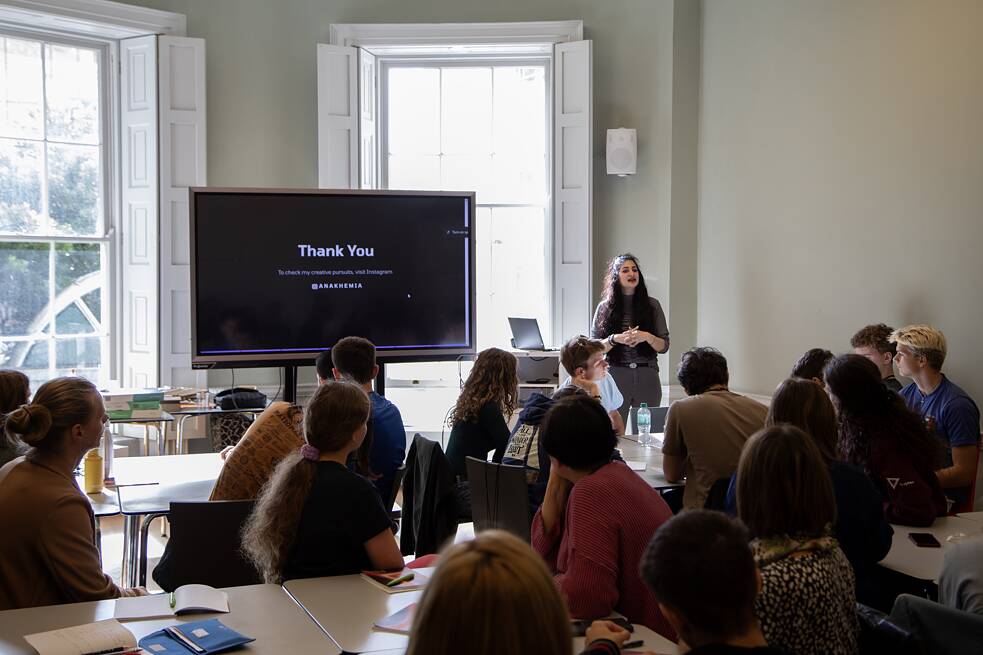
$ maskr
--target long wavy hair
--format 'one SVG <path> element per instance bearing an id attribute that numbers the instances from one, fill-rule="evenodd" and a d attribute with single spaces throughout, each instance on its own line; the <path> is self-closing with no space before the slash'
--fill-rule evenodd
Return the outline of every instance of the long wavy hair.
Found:
<path id="1" fill-rule="evenodd" d="M 601 302 L 596 321 L 593 327 L 593 336 L 599 338 L 623 331 L 622 323 L 624 314 L 624 294 L 620 283 L 619 272 L 625 262 L 631 260 L 638 269 L 638 284 L 632 297 L 632 316 L 634 321 L 641 330 L 655 334 L 655 316 L 649 301 L 649 295 L 638 259 L 632 253 L 623 253 L 610 260 L 604 277 Z M 649 357 L 656 355 L 654 350 L 648 343 L 640 343 L 635 347 L 641 355 Z"/>
<path id="2" fill-rule="evenodd" d="M 452 426 L 459 422 L 476 420 L 481 409 L 486 403 L 491 402 L 496 404 L 506 419 L 513 413 L 517 405 L 518 390 L 517 361 L 514 355 L 497 348 L 489 348 L 478 354 L 471 372 L 464 384 L 457 401 L 450 413 L 448 421 Z"/>
<path id="3" fill-rule="evenodd" d="M 268 583 L 281 584 L 283 577 L 283 571 L 295 539 L 300 517 L 317 473 L 317 462 L 304 458 L 298 450 L 286 456 L 277 466 L 270 479 L 262 489 L 253 511 L 244 527 L 242 541 L 243 551 Z M 368 396 L 359 386 L 348 382 L 328 381 L 318 387 L 305 408 L 303 427 L 305 440 L 323 453 L 342 451 L 350 442 L 355 431 L 367 422 L 371 406 Z M 339 497 L 338 502 L 346 502 Z"/>
<path id="4" fill-rule="evenodd" d="M 544 655 L 567 655 L 572 647 L 569 616 L 557 587 L 543 561 L 527 543 L 504 531 L 488 530 L 476 535 L 473 540 L 454 545 L 445 552 L 417 607 L 406 655 L 452 655 L 465 652 L 475 655 L 493 655 L 499 653 L 518 653 L 535 651 Z"/>
<path id="5" fill-rule="evenodd" d="M 934 466 L 940 461 L 941 444 L 926 428 L 919 415 L 908 408 L 902 397 L 886 388 L 882 383 L 879 371 L 874 363 L 860 355 L 849 354 L 835 357 L 825 367 L 824 376 L 838 413 L 839 449 L 848 461 L 862 467 L 870 474 L 871 447 L 874 442 L 886 443 L 891 449 L 901 451 L 914 461 Z"/>
<path id="6" fill-rule="evenodd" d="M 19 439 L 7 436 L 4 427 L 7 415 L 22 405 L 26 405 L 29 401 L 30 393 L 30 386 L 28 377 L 22 372 L 11 369 L 2 369 L 0 373 L 0 446 L 6 446 L 15 451 L 23 450 L 24 446 Z"/>

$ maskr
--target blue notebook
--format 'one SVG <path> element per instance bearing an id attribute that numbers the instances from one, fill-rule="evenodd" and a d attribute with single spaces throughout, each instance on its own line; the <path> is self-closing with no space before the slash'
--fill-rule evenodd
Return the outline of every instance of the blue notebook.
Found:
<path id="1" fill-rule="evenodd" d="M 207 655 L 225 651 L 256 640 L 241 634 L 224 625 L 217 618 L 201 621 L 181 623 L 147 635 L 139 641 L 139 646 L 150 655 Z"/>

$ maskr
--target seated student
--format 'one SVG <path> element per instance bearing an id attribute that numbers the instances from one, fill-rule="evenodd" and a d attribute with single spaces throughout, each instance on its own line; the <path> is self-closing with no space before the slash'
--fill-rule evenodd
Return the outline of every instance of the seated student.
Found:
<path id="1" fill-rule="evenodd" d="M 605 356 L 607 347 L 603 341 L 579 336 L 568 341 L 561 349 L 560 358 L 562 366 L 570 375 L 560 386 L 561 388 L 573 385 L 581 388 L 591 396 L 600 401 L 609 415 L 616 434 L 621 437 L 625 432 L 625 424 L 619 410 L 624 403 L 624 399 L 612 375 L 608 373 L 609 364 Z"/>
<path id="2" fill-rule="evenodd" d="M 547 414 L 541 429 L 543 446 L 551 461 L 551 471 L 543 504 L 532 522 L 531 543 L 555 574 L 555 579 L 572 615 L 577 618 L 598 619 L 617 611 L 633 622 L 643 624 L 674 640 L 675 635 L 658 608 L 655 599 L 639 577 L 638 566 L 648 541 L 655 530 L 671 516 L 671 512 L 659 494 L 625 464 L 611 459 L 617 440 L 604 407 L 590 398 L 577 395 L 557 401 Z"/>
<path id="3" fill-rule="evenodd" d="M 941 441 L 945 449 L 945 462 L 935 472 L 944 491 L 953 501 L 962 502 L 969 500 L 969 491 L 976 473 L 980 427 L 980 412 L 975 402 L 959 387 L 950 381 L 941 371 L 946 355 L 946 342 L 943 333 L 929 326 L 913 325 L 896 330 L 890 337 L 897 347 L 896 361 L 901 375 L 912 378 L 913 382 L 900 391 L 910 408 L 919 413 L 930 429 Z"/>
<path id="4" fill-rule="evenodd" d="M 143 588 L 121 589 L 103 571 L 95 540 L 95 521 L 91 504 L 76 484 L 74 472 L 86 451 L 98 447 L 107 418 L 102 397 L 91 382 L 77 376 L 52 379 L 38 388 L 33 401 L 7 414 L 6 434 L 31 447 L 28 453 L 9 462 L 0 469 L 0 586 L 0 610 L 97 600 L 146 594 Z"/>
<path id="5" fill-rule="evenodd" d="M 832 486 L 826 466 L 813 440 L 796 427 L 785 424 L 762 429 L 749 439 L 740 460 L 737 482 L 738 515 L 753 536 L 752 551 L 761 572 L 762 586 L 754 607 L 769 646 L 797 655 L 816 654 L 855 654 L 858 650 L 855 587 L 853 570 L 830 531 L 830 524 L 835 520 L 836 508 Z"/>
<path id="6" fill-rule="evenodd" d="M 939 577 L 938 586 L 939 602 L 951 608 L 976 614 L 983 616 L 983 537 L 979 535 L 959 542 L 946 549 L 943 567 Z"/>
<path id="7" fill-rule="evenodd" d="M 767 408 L 760 403 L 729 391 L 727 386 L 729 378 L 726 359 L 714 348 L 692 348 L 682 355 L 677 371 L 677 376 L 688 397 L 671 403 L 667 414 L 663 449 L 663 466 L 666 479 L 672 483 L 686 479 L 682 505 L 686 509 L 703 508 L 709 491 L 717 480 L 729 478 L 736 468 L 741 451 L 748 437 L 763 426 Z"/>
<path id="8" fill-rule="evenodd" d="M 809 350 L 800 357 L 793 366 L 790 376 L 803 379 L 812 380 L 821 385 L 823 384 L 822 374 L 825 366 L 834 356 L 832 352 L 826 349 L 814 348 Z"/>
<path id="9" fill-rule="evenodd" d="M 893 334 L 893 329 L 882 323 L 866 326 L 853 335 L 850 342 L 855 354 L 863 356 L 872 361 L 877 367 L 880 373 L 883 384 L 889 389 L 895 392 L 901 392 L 902 385 L 894 375 L 893 362 L 896 355 L 896 345 L 888 339 Z"/>
<path id="10" fill-rule="evenodd" d="M 304 416 L 305 445 L 283 459 L 262 491 L 243 532 L 243 549 L 267 582 L 277 584 L 290 579 L 355 573 L 369 569 L 397 569 L 403 567 L 403 560 L 392 531 L 389 516 L 374 486 L 368 480 L 347 469 L 348 456 L 359 447 L 366 433 L 371 404 L 364 390 L 352 383 L 329 381 L 318 387 L 306 406 Z"/>
<path id="11" fill-rule="evenodd" d="M 875 585 L 869 577 L 875 564 L 884 558 L 891 547 L 893 530 L 885 518 L 881 494 L 863 470 L 841 460 L 837 446 L 838 436 L 835 410 L 826 392 L 810 380 L 789 378 L 779 386 L 773 396 L 765 423 L 766 428 L 785 423 L 800 428 L 813 440 L 824 460 L 832 482 L 837 512 L 833 533 L 854 569 L 858 591 L 865 593 Z M 728 491 L 728 508 L 736 512 L 736 475 Z"/>
<path id="12" fill-rule="evenodd" d="M 825 369 L 826 385 L 838 414 L 838 429 L 840 449 L 846 461 L 862 468 L 871 478 L 879 489 L 886 505 L 885 511 L 890 523 L 918 526 L 930 526 L 936 517 L 946 513 L 946 501 L 933 470 L 940 449 L 938 443 L 927 431 L 919 417 L 906 406 L 902 398 L 882 385 L 879 372 L 874 364 L 862 356 L 850 354 L 834 358 Z"/>
<path id="13" fill-rule="evenodd" d="M 778 654 L 777 650 L 768 647 L 754 612 L 755 599 L 761 584 L 761 578 L 748 544 L 749 536 L 743 525 L 718 512 L 703 510 L 691 510 L 672 517 L 655 532 L 641 564 L 641 573 L 658 602 L 660 610 L 678 634 L 680 651 L 698 655 L 750 654 L 761 655 Z"/>
<path id="14" fill-rule="evenodd" d="M 504 653 L 536 653 L 540 655 L 570 655 L 572 636 L 569 615 L 543 562 L 524 542 L 504 531 L 489 530 L 476 535 L 473 540 L 454 545 L 444 553 L 416 608 L 406 655 L 498 655 Z M 586 654 L 617 655 L 620 646 L 631 634 L 608 621 L 597 621 L 588 629 Z"/>
<path id="15" fill-rule="evenodd" d="M 392 487 L 396 470 L 403 464 L 406 453 L 406 433 L 399 410 L 395 405 L 372 389 L 372 381 L 378 376 L 379 368 L 376 363 L 376 351 L 373 343 L 361 337 L 347 337 L 338 341 L 328 353 L 323 353 L 317 358 L 316 367 L 319 381 L 330 379 L 347 379 L 359 384 L 368 395 L 372 403 L 372 410 L 370 423 L 371 439 L 367 449 L 363 446 L 359 452 L 362 461 L 356 467 L 366 470 L 384 500 L 391 498 Z"/>
<path id="16" fill-rule="evenodd" d="M 446 454 L 454 474 L 461 480 L 467 480 L 465 460 L 469 456 L 483 460 L 487 459 L 488 452 L 494 450 L 494 462 L 500 462 L 509 438 L 507 421 L 517 406 L 517 361 L 514 355 L 497 348 L 488 348 L 479 354 L 451 412 L 449 420 L 452 426 L 447 445 Z"/>
<path id="17" fill-rule="evenodd" d="M 28 403 L 30 394 L 29 381 L 26 375 L 16 370 L 2 369 L 0 373 L 0 466 L 21 455 L 26 454 L 27 446 L 15 438 L 6 437 L 4 429 L 7 414 Z"/>

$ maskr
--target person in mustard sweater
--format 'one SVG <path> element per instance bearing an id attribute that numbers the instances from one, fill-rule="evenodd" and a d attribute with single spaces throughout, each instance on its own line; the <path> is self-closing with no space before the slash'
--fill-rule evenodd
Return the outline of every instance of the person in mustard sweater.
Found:
<path id="1" fill-rule="evenodd" d="M 98 445 L 107 418 L 102 398 L 93 384 L 82 377 L 55 378 L 41 386 L 30 404 L 24 404 L 7 415 L 5 428 L 8 435 L 32 447 L 28 453 L 11 461 L 0 469 L 0 590 L 0 610 L 107 599 L 147 593 L 143 588 L 121 589 L 103 572 L 95 540 L 94 515 L 89 502 L 77 485 L 73 473 L 85 453 Z"/>

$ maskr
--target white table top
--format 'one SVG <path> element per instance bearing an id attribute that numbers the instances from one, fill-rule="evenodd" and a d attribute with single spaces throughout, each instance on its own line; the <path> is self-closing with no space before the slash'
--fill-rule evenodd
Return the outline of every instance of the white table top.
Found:
<path id="1" fill-rule="evenodd" d="M 144 514 L 169 511 L 170 501 L 187 501 L 208 500 L 223 463 L 218 453 L 120 458 L 114 461 L 114 473 L 122 514 Z"/>
<path id="2" fill-rule="evenodd" d="M 662 489 L 685 486 L 683 482 L 671 483 L 666 480 L 662 466 L 663 457 L 662 456 L 661 447 L 664 437 L 664 433 L 653 433 L 653 444 L 647 447 L 640 444 L 634 435 L 619 437 L 618 442 L 618 447 L 622 452 L 623 458 L 628 461 L 645 461 L 647 470 L 638 472 L 654 489 Z"/>
<path id="3" fill-rule="evenodd" d="M 891 549 L 880 565 L 920 580 L 937 582 L 944 560 L 944 552 L 954 544 L 947 539 L 956 534 L 974 535 L 983 532 L 983 523 L 958 516 L 938 517 L 931 527 L 926 528 L 892 525 L 894 532 Z M 907 535 L 913 532 L 931 533 L 942 544 L 941 548 L 917 547 Z"/>
<path id="4" fill-rule="evenodd" d="M 97 518 L 116 515 L 120 513 L 120 508 L 117 494 L 111 489 L 103 488 L 103 490 L 96 494 L 85 494 L 93 510 L 94 514 Z M 84 475 L 77 475 L 76 481 L 80 489 L 84 491 Z"/>
<path id="5" fill-rule="evenodd" d="M 957 516 L 965 519 L 979 522 L 983 522 L 983 511 L 975 511 L 977 512 L 958 513 Z"/>
<path id="6" fill-rule="evenodd" d="M 317 626 L 280 586 L 274 585 L 254 585 L 224 589 L 229 595 L 230 614 L 215 613 L 187 615 L 170 619 L 130 620 L 121 622 L 139 639 L 167 625 L 211 618 L 216 618 L 233 629 L 256 639 L 245 651 L 253 655 L 279 655 L 285 653 L 320 653 L 331 655 L 341 653 L 338 648 Z M 89 623 L 114 617 L 115 600 L 107 600 L 0 612 L 0 651 L 6 655 L 37 655 L 23 639 L 23 635 Z"/>
<path id="7" fill-rule="evenodd" d="M 398 611 L 408 605 L 419 602 L 423 591 L 388 594 L 356 575 L 290 580 L 283 586 L 334 642 L 346 652 L 402 651 L 408 645 L 409 636 L 372 630 L 373 622 Z M 644 639 L 643 650 L 655 650 L 661 653 L 676 653 L 677 645 L 644 626 L 636 625 L 632 640 Z M 572 652 L 579 653 L 583 648 L 583 638 L 573 639 Z M 432 575 L 434 568 L 418 569 L 424 575 Z"/>

